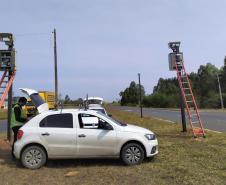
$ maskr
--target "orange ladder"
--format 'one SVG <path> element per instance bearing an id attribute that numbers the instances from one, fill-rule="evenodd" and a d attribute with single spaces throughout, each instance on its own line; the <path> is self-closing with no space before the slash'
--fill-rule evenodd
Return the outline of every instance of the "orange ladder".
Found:
<path id="1" fill-rule="evenodd" d="M 11 75 L 9 77 L 9 71 L 7 70 L 5 70 L 0 81 L 0 108 L 4 107 L 3 106 L 3 104 L 7 96 L 9 91 L 12 86 L 14 79 L 15 79 L 16 71 L 13 71 Z"/>
<path id="2" fill-rule="evenodd" d="M 186 108 L 189 122 L 193 135 L 195 138 L 199 136 L 205 137 L 205 133 L 200 115 L 192 90 L 191 85 L 182 60 L 179 61 L 181 62 L 176 62 L 175 60 L 175 65 L 177 73 L 177 76 L 184 103 L 184 104 Z"/>

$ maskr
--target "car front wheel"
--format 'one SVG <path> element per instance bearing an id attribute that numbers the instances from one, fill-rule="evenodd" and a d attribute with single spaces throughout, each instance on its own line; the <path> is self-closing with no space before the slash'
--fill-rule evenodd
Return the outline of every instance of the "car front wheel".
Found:
<path id="1" fill-rule="evenodd" d="M 126 165 L 134 165 L 139 164 L 143 161 L 144 157 L 144 149 L 141 147 L 142 146 L 136 143 L 130 143 L 128 144 L 127 144 L 122 148 L 121 157 L 123 161 Z"/>
<path id="2" fill-rule="evenodd" d="M 35 146 L 29 146 L 23 150 L 21 157 L 21 163 L 22 163 L 24 167 L 31 169 L 37 169 L 44 165 L 46 163 L 47 157 L 45 152 L 43 148 L 39 146 Z"/>

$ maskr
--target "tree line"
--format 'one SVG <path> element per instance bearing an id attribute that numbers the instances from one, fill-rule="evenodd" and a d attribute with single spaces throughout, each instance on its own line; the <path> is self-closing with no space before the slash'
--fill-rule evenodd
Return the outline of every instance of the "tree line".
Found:
<path id="1" fill-rule="evenodd" d="M 217 75 L 219 76 L 221 86 L 224 105 L 226 105 L 226 66 L 219 69 L 212 64 L 210 62 L 205 65 L 201 65 L 197 72 L 193 72 L 188 75 L 192 88 L 198 107 L 203 108 L 221 108 L 220 100 L 218 84 Z M 166 108 L 171 107 L 176 108 L 180 106 L 180 90 L 178 85 L 178 81 L 176 77 L 166 79 L 160 78 L 156 86 L 154 86 L 152 94 L 145 94 L 145 90 L 142 85 L 142 102 L 143 106 L 148 107 L 157 107 Z M 139 85 L 132 81 L 129 86 L 125 90 L 120 92 L 121 99 L 120 102 L 121 105 L 139 105 Z"/>

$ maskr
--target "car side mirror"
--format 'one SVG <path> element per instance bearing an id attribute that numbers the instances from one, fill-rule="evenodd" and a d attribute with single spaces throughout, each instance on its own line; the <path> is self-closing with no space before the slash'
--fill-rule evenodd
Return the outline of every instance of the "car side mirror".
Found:
<path id="1" fill-rule="evenodd" d="M 106 125 L 105 123 L 104 129 L 107 130 L 113 130 L 113 129 L 112 125 L 111 125 L 107 123 Z"/>
<path id="2" fill-rule="evenodd" d="M 110 117 L 112 117 L 112 115 L 110 114 L 107 115 Z"/>

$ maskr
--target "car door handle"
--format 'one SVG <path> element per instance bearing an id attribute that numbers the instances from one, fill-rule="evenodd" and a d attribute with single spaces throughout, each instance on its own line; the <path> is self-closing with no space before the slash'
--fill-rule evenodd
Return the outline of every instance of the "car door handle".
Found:
<path id="1" fill-rule="evenodd" d="M 46 132 L 47 133 L 43 133 L 40 135 L 45 136 L 49 136 L 50 134 Z"/>
<path id="2" fill-rule="evenodd" d="M 86 135 L 85 134 L 82 134 L 78 135 L 78 137 L 86 137 Z"/>

